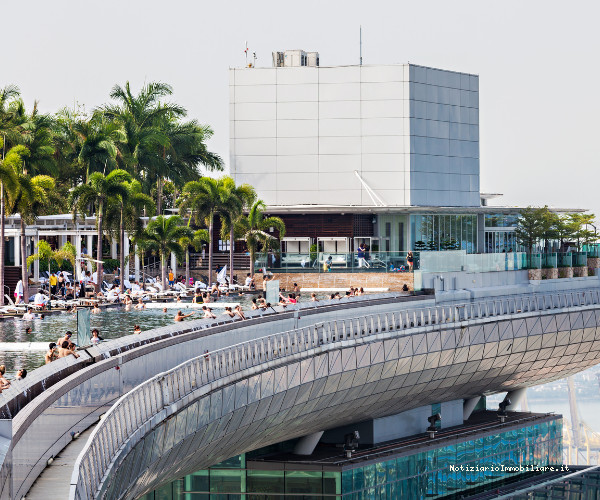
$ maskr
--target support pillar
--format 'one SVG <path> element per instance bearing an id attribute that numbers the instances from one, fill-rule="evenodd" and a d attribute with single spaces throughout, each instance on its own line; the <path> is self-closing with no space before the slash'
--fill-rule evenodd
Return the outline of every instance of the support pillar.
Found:
<path id="1" fill-rule="evenodd" d="M 122 279 L 126 279 L 129 280 L 129 271 L 130 267 L 129 262 L 130 247 L 130 243 L 129 238 L 127 233 L 125 233 L 124 236 L 124 247 L 125 248 L 121 249 L 124 253 L 125 259 L 125 268 L 126 269 L 122 270 L 121 269 Z M 137 281 L 137 276 L 136 279 Z"/>
<path id="2" fill-rule="evenodd" d="M 506 407 L 506 411 L 516 411 L 519 404 L 525 395 L 527 388 L 519 388 L 521 389 L 516 389 L 508 392 L 506 397 L 512 401 L 510 405 Z"/>
<path id="3" fill-rule="evenodd" d="M 59 248 L 61 248 L 66 244 L 67 240 L 67 235 L 61 235 L 63 234 L 59 235 Z"/>
<path id="4" fill-rule="evenodd" d="M 476 397 L 465 399 L 463 405 L 463 421 L 466 421 L 471 415 L 474 409 L 479 402 L 481 398 L 481 396 L 476 396 Z"/>
<path id="5" fill-rule="evenodd" d="M 293 453 L 297 455 L 311 455 L 316 447 L 324 432 L 325 431 L 319 431 L 312 434 L 303 437 L 299 439 L 294 448 Z"/>
<path id="6" fill-rule="evenodd" d="M 87 236 L 87 247 L 88 255 L 93 258 L 93 251 L 92 247 L 93 243 L 93 235 L 89 234 Z M 92 270 L 92 265 L 91 261 L 87 261 L 87 270 L 91 272 Z"/>
<path id="7" fill-rule="evenodd" d="M 111 241 L 111 259 L 116 259 L 118 258 L 117 247 L 118 246 L 117 242 L 113 239 Z"/>
<path id="8" fill-rule="evenodd" d="M 140 259 L 138 253 L 138 247 L 136 244 L 135 249 L 134 261 L 135 271 L 135 280 L 139 282 L 140 278 Z"/>
<path id="9" fill-rule="evenodd" d="M 173 253 L 171 253 L 171 264 L 170 266 L 175 277 L 177 276 L 177 262 L 176 255 Z"/>
<path id="10" fill-rule="evenodd" d="M 35 259 L 33 265 L 33 279 L 35 282 L 39 282 L 39 272 L 40 268 L 39 263 L 39 259 Z M 34 237 L 34 249 L 38 249 L 39 241 L 39 233 L 36 233 Z"/>
<path id="11" fill-rule="evenodd" d="M 14 247 L 14 251 L 15 259 L 14 257 L 15 265 L 16 266 L 20 266 L 21 264 L 21 255 L 20 240 L 20 236 L 16 234 L 13 238 Z"/>
<path id="12" fill-rule="evenodd" d="M 78 232 L 75 239 L 76 257 L 76 264 L 74 272 L 74 280 L 79 281 L 81 280 L 81 262 L 82 252 L 81 237 Z"/>

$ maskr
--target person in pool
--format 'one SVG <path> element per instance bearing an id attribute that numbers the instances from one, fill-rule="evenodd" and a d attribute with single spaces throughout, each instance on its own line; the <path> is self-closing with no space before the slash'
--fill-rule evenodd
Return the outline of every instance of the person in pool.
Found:
<path id="1" fill-rule="evenodd" d="M 184 315 L 181 310 L 179 311 L 178 311 L 174 319 L 175 322 L 178 322 L 182 321 L 186 318 L 191 316 L 195 314 L 195 311 L 191 312 L 190 314 Z"/>

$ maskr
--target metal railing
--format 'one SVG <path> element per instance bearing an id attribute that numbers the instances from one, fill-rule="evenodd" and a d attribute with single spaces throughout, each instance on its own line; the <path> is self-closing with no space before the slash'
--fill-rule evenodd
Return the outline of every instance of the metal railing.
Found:
<path id="1" fill-rule="evenodd" d="M 168 407 L 188 396 L 220 380 L 230 385 L 235 375 L 240 379 L 248 373 L 256 373 L 256 368 L 268 362 L 283 362 L 287 356 L 312 356 L 317 349 L 348 341 L 353 341 L 380 334 L 404 335 L 414 328 L 473 320 L 484 320 L 501 316 L 586 306 L 600 305 L 599 289 L 561 294 L 549 294 L 504 298 L 454 305 L 439 306 L 372 315 L 328 322 L 268 336 L 220 349 L 194 358 L 148 380 L 120 398 L 109 410 L 93 432 L 77 460 L 72 478 L 70 498 L 74 500 L 94 498 L 106 476 L 110 474 L 121 449 L 137 429 L 148 423 Z"/>

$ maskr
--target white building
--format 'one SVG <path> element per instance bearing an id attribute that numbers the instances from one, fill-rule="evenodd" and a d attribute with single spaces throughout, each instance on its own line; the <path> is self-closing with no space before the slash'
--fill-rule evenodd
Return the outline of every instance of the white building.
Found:
<path id="1" fill-rule="evenodd" d="M 309 205 L 368 206 L 479 207 L 479 112 L 478 76 L 406 64 L 389 65 L 324 67 L 310 66 L 230 69 L 230 156 L 231 172 L 236 181 L 251 183 L 269 206 Z"/>

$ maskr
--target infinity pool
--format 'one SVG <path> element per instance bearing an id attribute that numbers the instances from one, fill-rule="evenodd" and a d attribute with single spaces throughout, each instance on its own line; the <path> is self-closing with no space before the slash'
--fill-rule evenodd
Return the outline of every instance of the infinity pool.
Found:
<path id="1" fill-rule="evenodd" d="M 101 337 L 105 339 L 117 338 L 133 333 L 134 325 L 140 325 L 142 332 L 167 325 L 173 324 L 177 307 L 171 303 L 165 313 L 161 307 L 142 310 L 132 309 L 127 312 L 123 306 L 115 308 L 105 309 L 97 314 L 91 314 L 91 327 L 99 329 Z M 62 312 L 46 315 L 44 319 L 40 319 L 37 314 L 33 321 L 24 321 L 20 319 L 5 319 L 0 321 L 0 343 L 26 342 L 45 343 L 55 342 L 69 330 L 76 332 L 76 316 L 72 313 Z M 0 351 L 0 363 L 6 366 L 8 376 L 11 380 L 19 369 L 24 368 L 30 371 L 44 364 L 45 351 L 36 346 L 36 349 L 27 348 L 20 351 Z M 218 302 L 240 303 L 245 310 L 249 309 L 253 295 L 232 296 L 226 297 L 221 297 Z M 202 318 L 202 312 L 198 310 L 190 319 Z M 185 302 L 180 305 L 185 315 L 190 313 L 191 309 L 185 309 Z M 223 312 L 222 307 L 212 310 L 217 316 Z M 310 294 L 304 294 L 300 300 L 310 300 Z M 26 334 L 26 327 L 31 327 L 32 333 Z M 318 297 L 322 299 L 328 297 L 323 294 Z"/>

